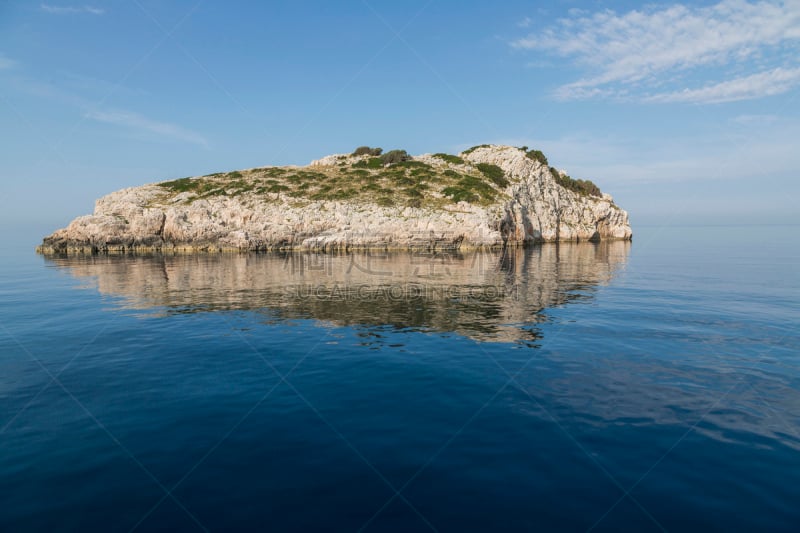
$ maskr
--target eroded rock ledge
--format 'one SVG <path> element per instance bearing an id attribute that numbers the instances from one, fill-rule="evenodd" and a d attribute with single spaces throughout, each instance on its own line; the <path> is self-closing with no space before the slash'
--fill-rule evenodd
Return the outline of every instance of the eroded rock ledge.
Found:
<path id="1" fill-rule="evenodd" d="M 200 252 L 294 250 L 344 251 L 369 248 L 400 249 L 489 248 L 542 242 L 632 239 L 627 213 L 614 204 L 611 195 L 570 188 L 570 178 L 519 147 L 484 145 L 453 156 L 425 154 L 387 165 L 373 155 L 332 155 L 313 162 L 307 167 L 268 167 L 176 180 L 120 190 L 96 200 L 94 214 L 79 217 L 43 240 L 38 253 L 87 253 L 152 251 L 183 253 Z"/>

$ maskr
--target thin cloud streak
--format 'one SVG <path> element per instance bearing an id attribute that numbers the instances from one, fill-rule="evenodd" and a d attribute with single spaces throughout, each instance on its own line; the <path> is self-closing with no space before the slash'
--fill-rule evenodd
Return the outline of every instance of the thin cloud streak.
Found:
<path id="1" fill-rule="evenodd" d="M 691 100 L 684 100 L 668 91 L 663 95 L 646 95 L 647 91 L 688 73 L 735 66 L 753 69 L 755 63 L 761 64 L 759 70 L 773 65 L 773 74 L 780 69 L 789 70 L 797 63 L 797 50 L 800 43 L 800 2 L 782 2 L 764 1 L 751 3 L 739 0 L 724 0 L 706 8 L 678 4 L 661 8 L 646 8 L 621 14 L 608 10 L 590 14 L 582 11 L 572 13 L 572 17 L 561 19 L 554 25 L 511 43 L 512 47 L 523 50 L 536 50 L 573 60 L 576 66 L 586 69 L 587 76 L 557 88 L 555 96 L 563 100 L 618 97 L 628 98 L 644 92 L 648 101 L 699 101 L 705 91 L 711 94 L 709 102 L 716 100 L 713 92 L 704 87 L 696 90 Z M 739 90 L 732 99 L 755 98 L 773 93 L 763 92 Z M 728 90 L 724 72 L 721 79 L 709 81 L 710 86 L 722 85 L 717 91 Z M 757 77 L 750 82 L 755 85 Z"/>
<path id="2" fill-rule="evenodd" d="M 203 136 L 193 131 L 171 123 L 157 121 L 143 116 L 137 113 L 120 110 L 110 110 L 106 111 L 92 111 L 86 114 L 86 118 L 100 122 L 112 124 L 120 126 L 143 133 L 154 134 L 159 137 L 200 145 L 206 148 L 210 145 Z"/>
<path id="3" fill-rule="evenodd" d="M 88 5 L 78 6 L 57 6 L 46 4 L 40 4 L 40 10 L 46 13 L 53 14 L 80 14 L 80 13 L 96 15 L 103 15 L 106 11 L 103 9 Z"/>
<path id="4" fill-rule="evenodd" d="M 556 168 L 563 169 L 575 178 L 590 179 L 613 194 L 616 188 L 658 183 L 747 181 L 756 178 L 795 179 L 800 165 L 800 153 L 796 148 L 796 140 L 800 134 L 800 125 L 791 120 L 765 115 L 759 117 L 743 116 L 743 120 L 734 119 L 728 124 L 730 138 L 714 138 L 701 134 L 668 140 L 658 139 L 646 139 L 624 136 L 610 138 L 606 135 L 598 136 L 587 132 L 552 138 L 503 138 L 488 140 L 491 144 L 523 145 L 542 150 Z M 456 151 L 467 147 L 457 146 Z"/>
<path id="5" fill-rule="evenodd" d="M 697 89 L 685 89 L 681 91 L 654 95 L 643 99 L 648 102 L 722 103 L 757 98 L 785 93 L 800 84 L 800 68 L 789 69 L 777 68 L 773 70 L 725 81 Z"/>
<path id="6" fill-rule="evenodd" d="M 16 62 L 13 60 L 5 56 L 4 54 L 0 53 L 0 70 L 9 69 L 15 66 Z"/>

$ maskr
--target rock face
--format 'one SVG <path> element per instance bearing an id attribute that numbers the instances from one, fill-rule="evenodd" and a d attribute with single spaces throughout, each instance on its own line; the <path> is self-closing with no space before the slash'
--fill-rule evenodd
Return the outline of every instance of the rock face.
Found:
<path id="1" fill-rule="evenodd" d="M 96 201 L 94 214 L 78 217 L 69 226 L 46 237 L 37 250 L 42 253 L 87 253 L 140 251 L 191 252 L 245 251 L 305 249 L 326 251 L 371 248 L 401 249 L 434 248 L 472 248 L 516 246 L 539 242 L 632 239 L 627 213 L 615 205 L 610 195 L 594 196 L 579 193 L 560 185 L 549 167 L 527 156 L 522 149 L 505 146 L 483 146 L 461 154 L 461 162 L 446 162 L 432 155 L 416 156 L 413 164 L 457 176 L 457 172 L 468 173 L 481 165 L 497 165 L 505 175 L 490 202 L 452 201 L 434 188 L 427 193 L 438 203 L 410 205 L 354 199 L 322 199 L 282 193 L 279 186 L 273 194 L 247 185 L 258 170 L 236 172 L 238 188 L 211 195 L 165 188 L 165 184 L 153 184 L 116 191 Z M 320 176 L 364 159 L 341 155 L 327 157 L 299 169 L 295 167 L 290 170 Z"/>

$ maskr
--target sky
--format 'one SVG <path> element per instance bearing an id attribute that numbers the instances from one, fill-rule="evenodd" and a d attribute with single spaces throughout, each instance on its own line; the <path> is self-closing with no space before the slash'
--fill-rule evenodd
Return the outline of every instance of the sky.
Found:
<path id="1" fill-rule="evenodd" d="M 574 177 L 593 180 L 630 214 L 632 225 L 739 224 L 800 223 L 800 1 L 657 3 L 581 1 L 516 1 L 387 0 L 260 2 L 196 0 L 50 1 L 0 3 L 0 225 L 46 227 L 51 231 L 92 210 L 96 198 L 115 190 L 156 181 L 266 165 L 304 164 L 329 153 L 346 153 L 361 145 L 406 149 L 411 153 L 456 152 L 476 144 L 494 143 L 542 149 L 551 163 Z"/>

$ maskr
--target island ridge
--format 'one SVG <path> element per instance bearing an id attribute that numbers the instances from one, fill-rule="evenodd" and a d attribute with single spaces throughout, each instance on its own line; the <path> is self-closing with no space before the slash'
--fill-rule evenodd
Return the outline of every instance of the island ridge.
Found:
<path id="1" fill-rule="evenodd" d="M 488 248 L 565 241 L 631 240 L 632 234 L 627 213 L 590 181 L 576 180 L 550 165 L 542 152 L 509 146 L 479 145 L 457 155 L 441 154 L 408 155 L 406 151 L 361 147 L 351 154 L 329 155 L 306 166 L 266 167 L 173 180 L 120 190 L 96 200 L 94 214 L 76 218 L 68 226 L 45 238 L 37 249 L 38 253 L 176 252 L 236 252 L 282 250 L 345 251 L 359 249 L 449 249 Z"/>

